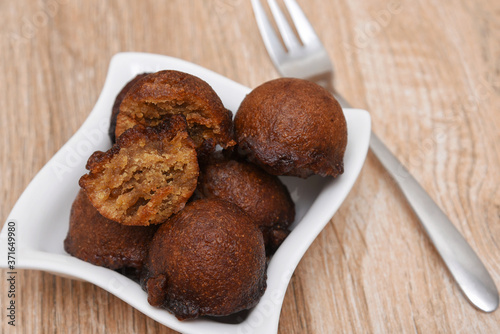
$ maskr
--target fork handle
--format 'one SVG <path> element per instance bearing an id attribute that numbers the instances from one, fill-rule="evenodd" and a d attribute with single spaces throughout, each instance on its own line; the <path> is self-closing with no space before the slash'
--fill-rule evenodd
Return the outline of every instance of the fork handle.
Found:
<path id="1" fill-rule="evenodd" d="M 494 282 L 481 260 L 446 215 L 432 199 L 417 181 L 390 151 L 380 139 L 372 131 L 370 141 L 370 148 L 374 154 L 392 177 L 406 198 L 448 269 L 465 295 L 473 305 L 485 312 L 493 312 L 499 306 L 499 294 Z M 341 96 L 334 92 L 335 96 L 343 108 L 351 108 L 348 102 Z"/>

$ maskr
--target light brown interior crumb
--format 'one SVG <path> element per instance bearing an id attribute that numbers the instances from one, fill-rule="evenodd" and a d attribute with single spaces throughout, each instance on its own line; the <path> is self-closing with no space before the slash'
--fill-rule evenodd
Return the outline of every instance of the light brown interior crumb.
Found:
<path id="1" fill-rule="evenodd" d="M 181 138 L 178 134 L 163 152 L 159 152 L 158 143 L 149 143 L 142 139 L 140 144 L 122 148 L 105 166 L 101 175 L 93 181 L 94 192 L 97 199 L 102 205 L 102 210 L 106 211 L 108 215 L 123 223 L 136 225 L 139 220 L 143 226 L 152 223 L 160 223 L 174 213 L 180 209 L 178 205 L 183 205 L 187 192 L 189 197 L 191 189 L 196 182 L 196 178 L 193 179 L 193 173 L 198 173 L 192 161 L 192 151 L 185 149 Z"/>
<path id="2" fill-rule="evenodd" d="M 189 103 L 173 100 L 171 101 L 156 103 L 148 102 L 139 104 L 131 109 L 129 114 L 132 119 L 134 119 L 134 123 L 139 123 L 148 126 L 156 126 L 164 120 L 164 116 L 178 114 L 184 115 L 188 124 L 188 132 L 197 147 L 200 146 L 205 138 L 212 137 L 214 132 L 213 125 L 208 116 L 206 115 L 201 106 L 197 106 Z"/>

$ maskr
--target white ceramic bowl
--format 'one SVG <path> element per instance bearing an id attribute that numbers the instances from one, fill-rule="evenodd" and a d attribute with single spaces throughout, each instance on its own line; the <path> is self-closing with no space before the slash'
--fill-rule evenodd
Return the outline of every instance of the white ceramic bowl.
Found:
<path id="1" fill-rule="evenodd" d="M 370 134 L 370 117 L 367 111 L 355 109 L 344 109 L 348 127 L 348 144 L 344 158 L 345 173 L 336 179 L 331 178 L 311 177 L 306 180 L 292 177 L 282 177 L 283 181 L 287 186 L 296 205 L 296 219 L 292 227 L 293 231 L 280 247 L 269 263 L 268 271 L 267 290 L 258 305 L 252 309 L 244 321 L 238 324 L 226 324 L 207 319 L 200 319 L 181 322 L 165 310 L 149 306 L 147 296 L 138 284 L 114 271 L 90 264 L 68 255 L 63 248 L 63 241 L 67 233 L 70 208 L 79 188 L 78 179 L 87 172 L 84 167 L 89 156 L 96 150 L 107 150 L 111 145 L 107 133 L 111 109 L 116 95 L 129 80 L 139 73 L 173 69 L 193 74 L 207 81 L 219 95 L 227 108 L 235 112 L 250 89 L 211 71 L 183 60 L 159 55 L 139 53 L 119 53 L 112 58 L 103 90 L 92 112 L 79 130 L 54 156 L 35 177 L 20 197 L 7 219 L 17 223 L 16 268 L 41 270 L 90 282 L 110 292 L 153 319 L 173 329 L 187 334 L 192 333 L 215 334 L 277 333 L 280 312 L 286 289 L 293 272 L 306 250 L 335 213 L 351 189 L 363 165 L 367 152 Z M 0 249 L 7 250 L 7 221 L 0 235 Z M 1 267 L 7 267 L 6 255 L 2 255 Z"/>

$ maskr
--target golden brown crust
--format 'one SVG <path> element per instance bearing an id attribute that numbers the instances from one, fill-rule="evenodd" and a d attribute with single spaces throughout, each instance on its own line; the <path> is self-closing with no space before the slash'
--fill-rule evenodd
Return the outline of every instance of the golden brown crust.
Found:
<path id="1" fill-rule="evenodd" d="M 207 315 L 212 316 L 225 316 L 254 306 L 266 289 L 266 263 L 263 237 L 256 226 L 242 210 L 233 204 L 216 199 L 203 199 L 188 204 L 185 208 L 162 225 L 152 241 L 145 270 L 146 274 L 143 284 L 148 293 L 148 302 L 154 306 L 159 306 L 168 310 L 181 320 Z"/>
<path id="2" fill-rule="evenodd" d="M 132 268 L 138 271 L 137 275 L 141 271 L 146 258 L 149 245 L 158 226 L 150 226 L 146 227 L 138 226 L 126 226 L 105 218 L 94 208 L 83 191 L 80 190 L 71 208 L 69 230 L 66 238 L 64 242 L 64 248 L 69 254 L 87 262 L 112 269 Z"/>
<path id="3" fill-rule="evenodd" d="M 88 160 L 86 168 L 91 172 L 82 176 L 79 182 L 92 203 L 102 215 L 107 218 L 126 225 L 145 225 L 161 223 L 171 215 L 182 209 L 196 187 L 199 170 L 196 153 L 193 142 L 187 133 L 185 120 L 180 114 L 168 117 L 156 127 L 146 127 L 138 125 L 124 132 L 117 140 L 116 144 L 106 152 L 95 152 Z"/>
<path id="4" fill-rule="evenodd" d="M 170 70 L 166 70 L 150 74 L 142 79 L 130 89 L 121 103 L 116 126 L 116 136 L 120 135 L 127 129 L 139 124 L 150 126 L 156 126 L 166 115 L 175 114 L 181 114 L 186 118 L 188 125 L 188 131 L 195 143 L 198 153 L 204 155 L 214 151 L 217 144 L 225 148 L 235 145 L 233 134 L 232 113 L 224 107 L 221 100 L 209 84 L 197 77 L 186 73 Z"/>
<path id="5" fill-rule="evenodd" d="M 267 82 L 256 88 L 244 99 L 235 117 L 235 128 L 239 151 L 247 156 L 249 160 L 257 164 L 271 174 L 297 176 L 304 178 L 314 174 L 335 177 L 343 172 L 343 158 L 347 142 L 347 125 L 341 107 L 328 91 L 316 84 L 305 80 L 289 78 L 282 78 Z"/>
<path id="6" fill-rule="evenodd" d="M 121 103 L 129 90 L 141 79 L 148 75 L 150 73 L 143 73 L 136 76 L 124 86 L 117 96 L 114 103 L 112 108 L 112 112 L 110 120 L 110 126 L 108 132 L 110 138 L 112 143 L 114 144 L 116 140 L 115 133 L 117 118 L 119 112 L 119 108 Z"/>
<path id="7" fill-rule="evenodd" d="M 201 167 L 197 190 L 200 196 L 207 198 L 217 197 L 237 205 L 247 213 L 264 233 L 268 254 L 272 253 L 280 245 L 275 243 L 279 239 L 269 237 L 275 229 L 283 232 L 294 221 L 295 213 L 294 204 L 286 187 L 276 176 L 267 173 L 256 165 L 247 162 L 228 159 L 218 152 L 210 156 L 207 163 Z M 285 239 L 281 238 L 280 243 Z"/>

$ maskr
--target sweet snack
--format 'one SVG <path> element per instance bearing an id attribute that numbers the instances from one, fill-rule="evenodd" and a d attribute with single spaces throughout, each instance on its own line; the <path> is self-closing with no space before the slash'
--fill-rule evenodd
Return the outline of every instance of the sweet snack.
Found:
<path id="1" fill-rule="evenodd" d="M 318 85 L 304 80 L 287 78 L 269 81 L 254 89 L 241 103 L 233 128 L 231 112 L 226 109 L 213 89 L 205 81 L 186 73 L 170 70 L 139 74 L 124 86 L 116 98 L 112 112 L 109 134 L 114 144 L 107 152 L 94 152 L 86 164 L 89 173 L 81 177 L 79 183 L 82 188 L 72 206 L 69 231 L 64 243 L 65 251 L 89 263 L 128 273 L 131 269 L 147 294 L 149 304 L 166 309 L 180 320 L 209 316 L 224 322 L 231 315 L 239 317 L 257 304 L 266 290 L 266 256 L 272 255 L 290 233 L 289 228 L 295 218 L 295 205 L 286 187 L 277 176 L 284 175 L 306 178 L 314 174 L 335 177 L 343 172 L 343 158 L 347 143 L 347 126 L 341 107 L 329 93 Z M 225 150 L 215 152 L 217 144 Z"/>
<path id="2" fill-rule="evenodd" d="M 261 232 L 244 212 L 234 204 L 217 199 L 202 199 L 188 204 L 182 211 L 172 217 L 159 228 L 152 241 L 144 271 L 145 275 L 142 284 L 148 294 L 148 301 L 151 305 L 165 308 L 181 320 L 195 318 L 202 316 L 224 316 L 253 307 L 264 293 L 266 286 L 266 263 L 264 243 Z"/>
<path id="3" fill-rule="evenodd" d="M 141 79 L 148 75 L 150 73 L 143 73 L 136 76 L 124 86 L 117 96 L 113 105 L 112 110 L 110 121 L 110 126 L 108 132 L 110 138 L 112 143 L 114 144 L 116 140 L 115 133 L 117 118 L 119 112 L 119 108 L 127 92 Z"/>
<path id="4" fill-rule="evenodd" d="M 281 78 L 264 83 L 248 94 L 242 102 L 235 117 L 235 129 L 239 152 L 246 155 L 249 160 L 259 165 L 270 174 L 297 176 L 304 178 L 316 174 L 323 176 L 336 176 L 343 173 L 343 158 L 347 143 L 347 125 L 341 108 L 339 104 L 328 91 L 316 84 L 302 79 L 286 78 Z"/>
<path id="5" fill-rule="evenodd" d="M 102 216 L 92 205 L 83 191 L 80 190 L 72 206 L 70 216 L 69 230 L 66 238 L 64 242 L 64 248 L 69 254 L 92 264 L 109 268 L 114 270 L 128 268 L 135 270 L 137 274 L 141 271 L 146 258 L 149 245 L 158 226 L 126 226 L 110 220 Z"/>
<path id="6" fill-rule="evenodd" d="M 104 217 L 126 225 L 146 225 L 162 223 L 171 215 L 182 209 L 196 187 L 199 169 L 194 143 L 187 133 L 187 126 L 184 117 L 177 115 L 167 117 L 157 127 L 147 127 L 138 125 L 124 132 L 117 140 L 116 144 L 106 152 L 97 151 L 89 158 L 86 168 L 91 172 L 81 177 L 79 183 L 89 198 L 93 205 Z"/>
<path id="7" fill-rule="evenodd" d="M 225 148 L 236 145 L 233 139 L 232 112 L 225 108 L 218 96 L 209 84 L 199 78 L 189 74 L 172 70 L 165 70 L 150 74 L 131 87 L 120 105 L 120 110 L 118 114 L 115 133 L 117 137 L 126 130 L 138 124 L 149 126 L 158 126 L 167 115 L 178 114 L 183 115 L 187 121 L 189 134 L 194 141 L 198 154 L 203 155 L 213 152 L 218 144 Z"/>
<path id="8" fill-rule="evenodd" d="M 225 157 L 218 152 L 209 157 L 208 162 L 201 167 L 197 190 L 200 197 L 211 198 L 216 197 L 235 204 L 251 217 L 255 224 L 262 230 L 268 254 L 272 254 L 288 234 L 287 227 L 293 222 L 295 215 L 294 204 L 286 187 L 276 176 L 269 174 L 256 165 L 243 161 L 233 160 Z"/>

